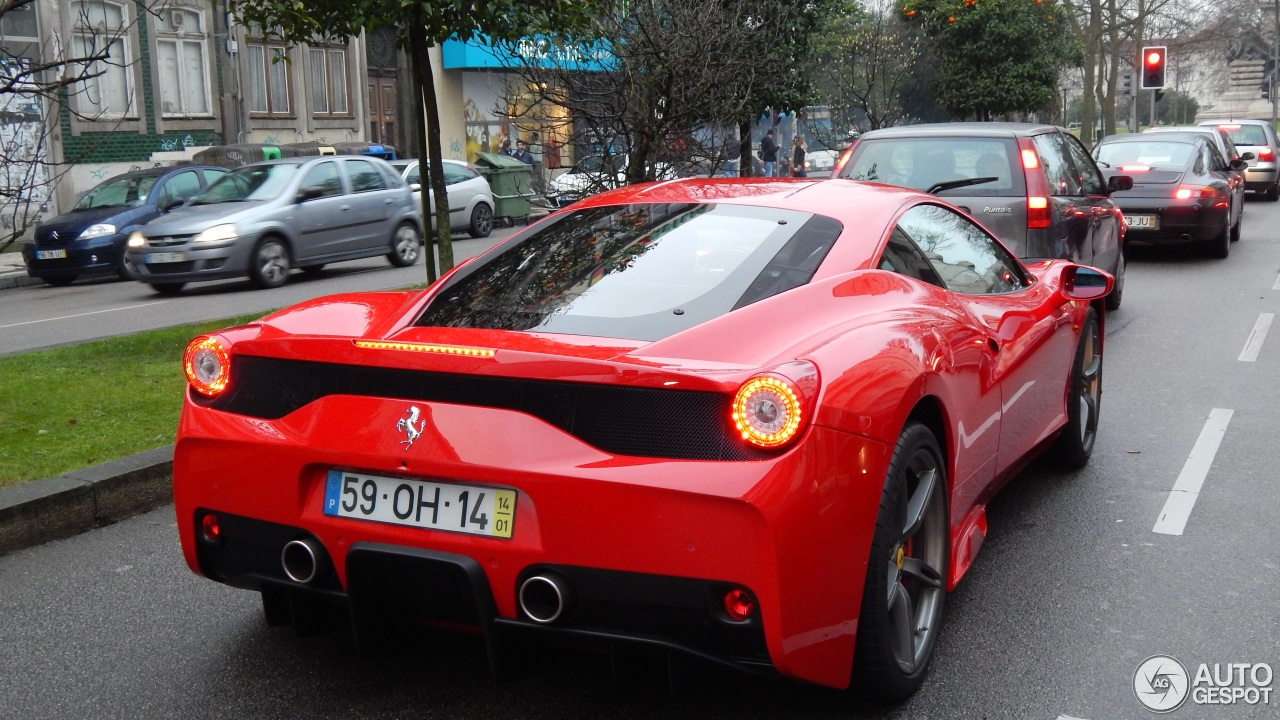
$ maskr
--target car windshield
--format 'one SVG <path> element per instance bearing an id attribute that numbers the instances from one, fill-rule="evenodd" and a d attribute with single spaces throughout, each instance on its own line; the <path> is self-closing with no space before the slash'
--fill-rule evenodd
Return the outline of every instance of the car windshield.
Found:
<path id="1" fill-rule="evenodd" d="M 216 204 L 226 202 L 263 201 L 274 199 L 280 195 L 299 168 L 297 164 L 273 164 L 242 167 L 221 177 L 191 201 L 190 205 Z"/>
<path id="2" fill-rule="evenodd" d="M 1265 131 L 1262 126 L 1254 125 L 1219 125 L 1220 128 L 1226 131 L 1233 143 L 1237 145 L 1260 146 L 1266 146 L 1268 142 Z"/>
<path id="3" fill-rule="evenodd" d="M 84 195 L 73 209 L 77 210 L 112 208 L 137 207 L 145 204 L 152 188 L 159 179 L 155 176 L 122 176 L 107 181 L 97 186 Z"/>
<path id="4" fill-rule="evenodd" d="M 1018 156 L 1012 139 L 988 137 L 961 137 L 927 138 L 868 138 L 857 144 L 842 173 L 842 177 L 858 180 L 878 182 L 927 191 L 938 183 L 987 177 L 995 180 L 953 189 L 939 191 L 938 195 L 1009 195 L 1022 193 L 1022 172 L 1015 172 L 1011 159 Z"/>
<path id="5" fill-rule="evenodd" d="M 1196 150 L 1196 146 L 1192 144 L 1171 142 L 1126 142 L 1104 143 L 1097 147 L 1096 158 L 1101 162 L 1114 167 L 1122 165 L 1164 165 L 1185 166 L 1189 164 Z"/>
<path id="6" fill-rule="evenodd" d="M 430 327 L 466 327 L 575 334 L 653 341 L 699 324 L 733 310 L 807 283 L 841 231 L 841 224 L 833 218 L 792 210 L 719 204 L 633 204 L 590 208 L 567 213 L 507 242 L 486 259 L 463 269 L 437 295 L 415 324 Z"/>

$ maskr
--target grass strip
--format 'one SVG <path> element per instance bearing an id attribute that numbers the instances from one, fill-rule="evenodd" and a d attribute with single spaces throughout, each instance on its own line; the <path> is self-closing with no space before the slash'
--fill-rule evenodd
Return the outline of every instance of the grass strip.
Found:
<path id="1" fill-rule="evenodd" d="M 185 383 L 181 365 L 182 354 L 189 340 L 202 333 L 254 321 L 266 313 L 256 314 L 158 330 L 0 358 L 0 488 L 48 477 L 54 477 L 101 462 L 174 443 Z"/>

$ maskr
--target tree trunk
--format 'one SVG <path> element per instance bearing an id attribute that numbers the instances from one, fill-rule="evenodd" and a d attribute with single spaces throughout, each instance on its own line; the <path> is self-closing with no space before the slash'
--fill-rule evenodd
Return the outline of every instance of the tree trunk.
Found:
<path id="1" fill-rule="evenodd" d="M 1120 17 L 1117 9 L 1115 0 L 1107 0 L 1109 35 L 1108 71 L 1105 94 L 1103 121 L 1104 135 L 1116 134 L 1116 93 L 1118 85 L 1121 59 L 1119 27 Z"/>
<path id="2" fill-rule="evenodd" d="M 739 128 L 740 140 L 739 153 L 740 167 L 739 176 L 744 177 L 753 177 L 752 149 L 752 123 L 749 121 L 739 123 Z"/>
<path id="3" fill-rule="evenodd" d="M 1089 6 L 1089 24 L 1085 31 L 1084 69 L 1082 100 L 1081 139 L 1087 148 L 1091 148 L 1094 142 L 1094 128 L 1096 112 L 1096 96 L 1094 90 L 1101 35 L 1101 15 L 1100 0 L 1091 0 Z"/>
<path id="4" fill-rule="evenodd" d="M 419 154 L 420 167 L 429 167 L 429 185 L 434 201 L 434 207 L 429 206 L 428 193 L 422 192 L 422 215 L 426 229 L 424 249 L 428 282 L 436 281 L 436 266 L 433 244 L 438 244 L 440 273 L 446 272 L 453 267 L 453 257 L 447 193 L 443 170 L 440 136 L 439 110 L 434 87 L 434 80 L 426 37 L 422 31 L 409 30 L 411 60 L 415 77 L 415 94 L 425 110 L 425 121 L 421 111 L 414 114 L 423 125 L 418 137 L 423 141 Z M 413 28 L 423 26 L 420 7 L 416 6 Z M 436 217 L 436 229 L 433 242 L 427 218 Z"/>

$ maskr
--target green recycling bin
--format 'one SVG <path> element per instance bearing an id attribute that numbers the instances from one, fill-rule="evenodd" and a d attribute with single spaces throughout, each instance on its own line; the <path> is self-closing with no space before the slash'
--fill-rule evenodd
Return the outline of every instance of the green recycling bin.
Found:
<path id="1" fill-rule="evenodd" d="M 530 214 L 532 198 L 536 197 L 531 187 L 533 166 L 509 156 L 482 152 L 477 154 L 476 166 L 479 173 L 488 181 L 495 203 L 494 217 L 523 220 Z"/>

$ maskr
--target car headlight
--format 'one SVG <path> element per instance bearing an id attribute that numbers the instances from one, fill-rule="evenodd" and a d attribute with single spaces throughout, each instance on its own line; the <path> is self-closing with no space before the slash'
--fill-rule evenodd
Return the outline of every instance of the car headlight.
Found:
<path id="1" fill-rule="evenodd" d="M 112 224 L 102 223 L 92 225 L 87 228 L 79 235 L 79 239 L 83 240 L 112 235 L 117 232 L 116 226 Z"/>
<path id="2" fill-rule="evenodd" d="M 193 239 L 194 243 L 225 241 L 235 239 L 239 234 L 234 224 L 221 224 L 209 228 L 195 235 Z"/>
<path id="3" fill-rule="evenodd" d="M 140 248 L 145 246 L 146 242 L 145 238 L 140 231 L 135 231 L 129 235 L 126 244 L 128 248 Z"/>

